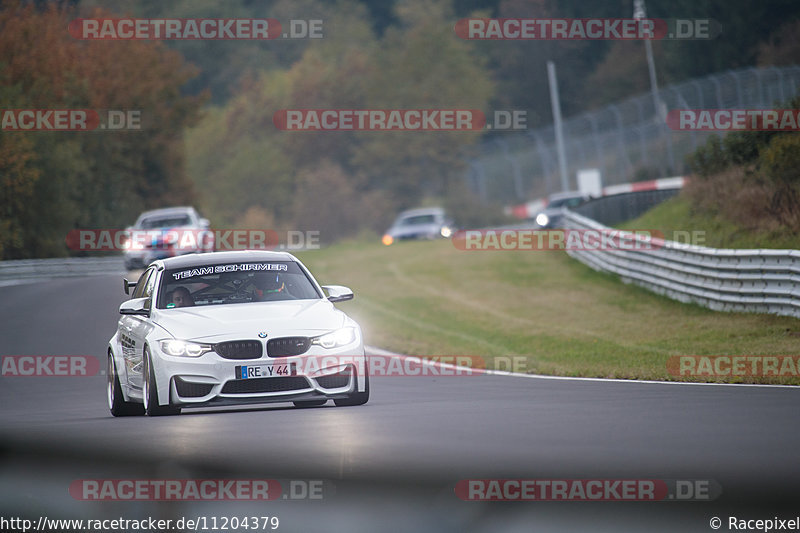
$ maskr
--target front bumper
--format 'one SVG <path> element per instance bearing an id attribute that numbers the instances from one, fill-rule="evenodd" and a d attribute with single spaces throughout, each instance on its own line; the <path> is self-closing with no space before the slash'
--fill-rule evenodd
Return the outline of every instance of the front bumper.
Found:
<path id="1" fill-rule="evenodd" d="M 335 350 L 327 350 L 317 347 L 302 355 L 276 358 L 265 355 L 257 359 L 234 360 L 224 358 L 212 351 L 197 358 L 169 356 L 158 351 L 154 355 L 154 367 L 160 402 L 185 407 L 203 407 L 215 405 L 262 403 L 345 398 L 357 391 L 365 391 L 366 359 L 362 343 L 358 342 Z M 285 365 L 293 371 L 290 375 L 241 379 L 242 367 L 267 365 L 269 364 Z"/>

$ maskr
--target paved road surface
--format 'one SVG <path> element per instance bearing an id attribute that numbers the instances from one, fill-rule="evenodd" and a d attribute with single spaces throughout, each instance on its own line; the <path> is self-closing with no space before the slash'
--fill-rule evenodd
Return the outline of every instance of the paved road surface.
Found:
<path id="1" fill-rule="evenodd" d="M 240 409 L 190 410 L 178 417 L 113 419 L 105 405 L 105 376 L 86 378 L 0 378 L 0 429 L 4 451 L 0 472 L 0 511 L 73 516 L 177 512 L 177 504 L 75 502 L 64 490 L 71 480 L 90 477 L 260 477 L 328 480 L 335 488 L 323 502 L 279 502 L 270 504 L 283 521 L 282 531 L 337 530 L 366 531 L 441 531 L 686 530 L 709 531 L 708 520 L 716 513 L 740 512 L 759 519 L 800 509 L 794 502 L 800 495 L 800 389 L 624 383 L 495 376 L 463 377 L 388 377 L 372 379 L 372 400 L 364 407 L 302 409 L 285 406 Z M 0 355 L 89 354 L 102 357 L 117 320 L 116 309 L 124 298 L 118 276 L 100 276 L 0 287 Z M 453 495 L 457 480 L 475 478 L 584 478 L 713 479 L 723 490 L 715 502 L 605 503 L 464 503 Z M 224 504 L 205 504 L 202 512 L 221 514 Z M 182 504 L 181 510 L 196 510 L 202 504 Z"/>

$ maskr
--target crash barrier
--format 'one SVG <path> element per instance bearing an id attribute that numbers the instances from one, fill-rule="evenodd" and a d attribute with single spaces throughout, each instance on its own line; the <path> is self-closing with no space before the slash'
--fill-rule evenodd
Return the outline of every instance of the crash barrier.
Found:
<path id="1" fill-rule="evenodd" d="M 0 265 L 0 282 L 10 282 L 31 279 L 113 274 L 125 273 L 122 256 L 95 258 L 90 257 L 80 258 L 64 258 L 2 261 Z"/>
<path id="2" fill-rule="evenodd" d="M 612 226 L 629 220 L 633 220 L 660 203 L 675 196 L 681 191 L 678 187 L 670 189 L 657 189 L 624 193 L 605 196 L 591 200 L 573 209 L 574 212 L 601 223 Z"/>
<path id="3" fill-rule="evenodd" d="M 620 184 L 604 187 L 598 198 L 626 193 L 646 191 L 653 191 L 667 189 L 673 190 L 680 189 L 685 185 L 686 178 L 682 176 L 663 178 L 653 180 Z M 503 210 L 507 216 L 512 216 L 519 219 L 534 219 L 538 213 L 547 207 L 547 199 L 543 198 L 514 206 L 508 206 Z"/>
<path id="4" fill-rule="evenodd" d="M 596 270 L 619 275 L 624 282 L 636 284 L 655 292 L 683 302 L 694 303 L 719 311 L 756 312 L 800 317 L 800 250 L 741 249 L 717 249 L 669 241 L 659 241 L 656 246 L 648 246 L 641 249 L 599 250 L 569 250 L 567 254 Z M 569 229 L 604 230 L 610 229 L 600 222 L 575 211 L 568 211 L 564 218 L 564 226 Z"/>

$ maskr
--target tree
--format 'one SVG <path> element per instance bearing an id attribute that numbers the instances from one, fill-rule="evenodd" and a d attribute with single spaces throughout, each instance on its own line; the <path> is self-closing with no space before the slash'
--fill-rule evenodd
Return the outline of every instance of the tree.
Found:
<path id="1" fill-rule="evenodd" d="M 0 96 L 3 109 L 92 109 L 104 114 L 106 110 L 135 110 L 141 113 L 143 131 L 45 132 L 3 132 L 3 144 L 10 150 L 24 149 L 33 154 L 24 160 L 35 172 L 27 176 L 41 175 L 30 188 L 24 189 L 24 202 L 10 200 L 1 216 L 18 228 L 12 243 L 6 243 L 2 254 L 5 258 L 62 255 L 66 253 L 65 236 L 69 230 L 78 227 L 118 227 L 128 224 L 143 207 L 190 202 L 194 199 L 192 184 L 183 170 L 182 130 L 195 119 L 203 98 L 182 96 L 180 88 L 196 72 L 185 64 L 179 54 L 166 48 L 162 43 L 143 41 L 78 41 L 67 32 L 68 24 L 76 15 L 74 11 L 49 3 L 40 9 L 28 2 L 6 2 L 0 10 L 0 57 L 4 58 L 0 79 Z M 109 16 L 106 11 L 95 11 L 93 17 Z"/>
<path id="2" fill-rule="evenodd" d="M 353 1 L 340 1 L 334 17 L 326 22 L 326 41 L 309 47 L 291 68 L 264 70 L 244 79 L 228 104 L 209 111 L 202 123 L 187 135 L 192 172 L 215 217 L 236 224 L 242 224 L 242 213 L 253 207 L 271 212 L 279 225 L 291 220 L 295 227 L 302 227 L 312 221 L 329 229 L 328 235 L 344 236 L 358 232 L 360 227 L 379 228 L 394 209 L 415 203 L 427 192 L 445 195 L 454 176 L 460 176 L 460 148 L 473 143 L 482 132 L 458 132 L 278 131 L 271 121 L 276 111 L 287 109 L 486 109 L 493 88 L 482 60 L 471 51 L 471 45 L 458 39 L 453 32 L 452 12 L 448 4 L 419 0 L 404 3 L 397 12 L 398 26 L 388 28 L 381 40 L 374 36 L 364 7 Z M 349 198 L 347 210 L 360 212 L 360 216 L 334 216 L 332 210 L 342 210 L 344 204 L 325 198 Z M 381 206 L 371 210 L 364 199 Z"/>
<path id="3" fill-rule="evenodd" d="M 456 37 L 453 30 L 454 16 L 449 3 L 429 0 L 417 0 L 398 4 L 397 17 L 400 24 L 387 30 L 373 64 L 379 66 L 371 72 L 367 82 L 366 108 L 375 109 L 473 109 L 487 113 L 494 86 L 489 78 L 485 59 L 474 52 L 473 45 Z M 483 132 L 378 132 L 364 134 L 362 143 L 354 152 L 352 165 L 368 176 L 368 186 L 386 188 L 397 200 L 401 208 L 417 203 L 424 194 L 446 195 L 450 192 L 450 182 L 464 173 L 461 149 L 475 143 Z"/>

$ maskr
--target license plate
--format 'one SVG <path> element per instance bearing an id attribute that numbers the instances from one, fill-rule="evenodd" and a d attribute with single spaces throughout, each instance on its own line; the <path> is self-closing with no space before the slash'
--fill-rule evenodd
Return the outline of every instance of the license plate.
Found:
<path id="1" fill-rule="evenodd" d="M 296 375 L 295 364 L 271 364 L 247 365 L 235 366 L 235 375 L 236 379 L 249 379 L 271 377 L 279 377 Z"/>

